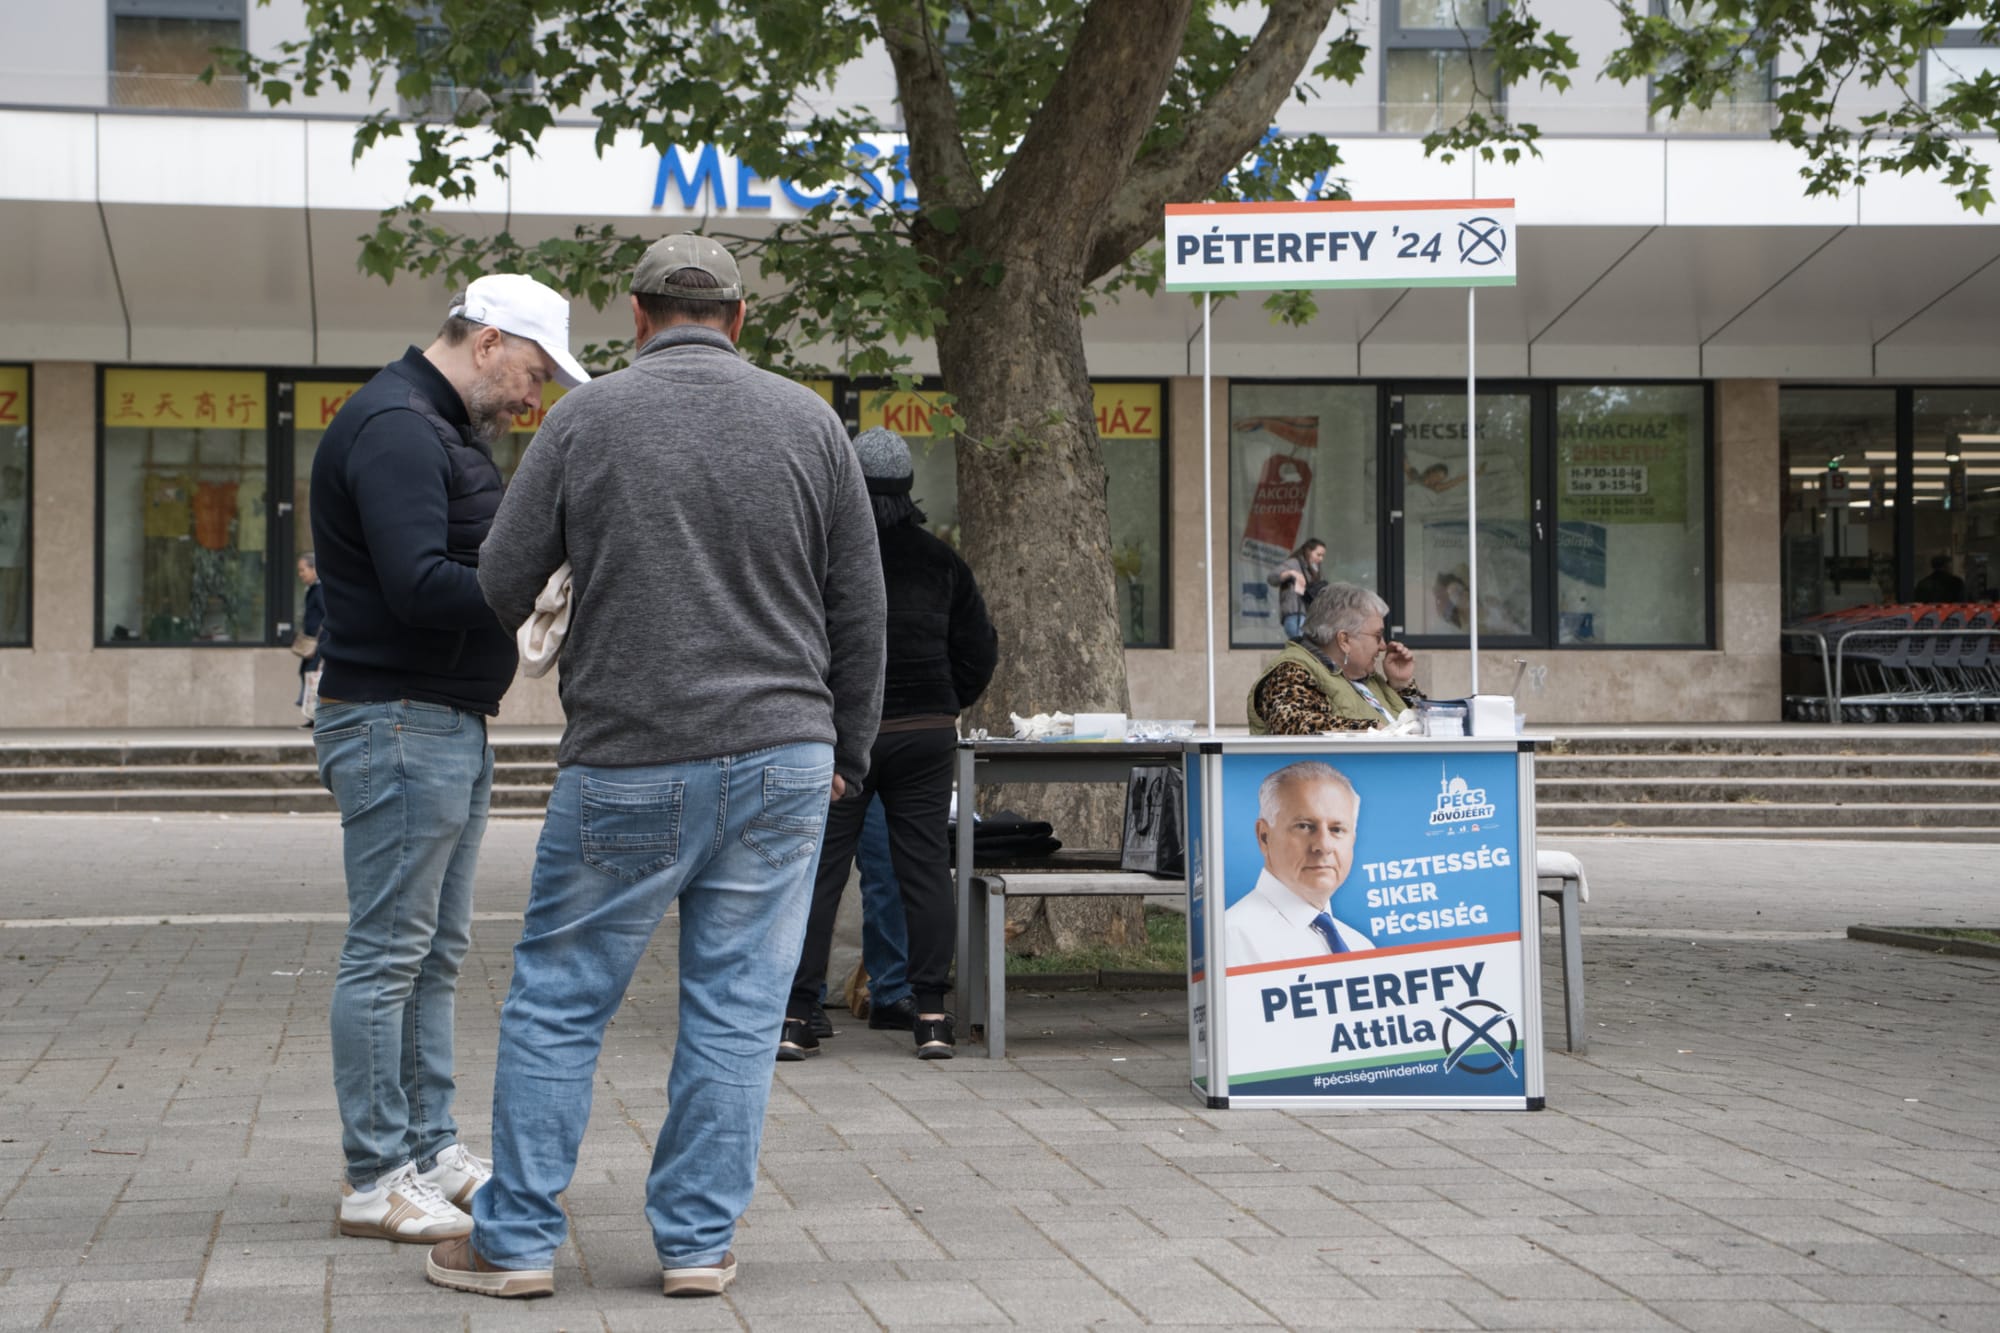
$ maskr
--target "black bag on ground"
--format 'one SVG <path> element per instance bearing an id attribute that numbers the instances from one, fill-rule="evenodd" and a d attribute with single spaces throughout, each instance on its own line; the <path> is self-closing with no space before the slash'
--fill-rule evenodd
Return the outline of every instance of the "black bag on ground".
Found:
<path id="1" fill-rule="evenodd" d="M 1122 870 L 1146 872 L 1177 879 L 1185 876 L 1185 795 L 1183 770 L 1179 766 L 1150 765 L 1133 768 L 1128 788 L 1120 866 Z"/>

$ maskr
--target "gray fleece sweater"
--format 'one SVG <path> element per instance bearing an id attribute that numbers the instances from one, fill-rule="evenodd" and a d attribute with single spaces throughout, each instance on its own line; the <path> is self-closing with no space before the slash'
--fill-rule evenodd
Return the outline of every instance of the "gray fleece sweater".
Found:
<path id="1" fill-rule="evenodd" d="M 865 774 L 879 719 L 884 677 L 886 606 L 873 517 L 857 457 L 838 416 L 812 390 L 747 364 L 722 331 L 678 324 L 651 338 L 630 367 L 575 388 L 550 410 L 514 476 L 480 552 L 479 585 L 503 625 L 513 630 L 526 620 L 547 578 L 566 558 L 572 565 L 572 617 L 558 665 L 566 724 L 557 762 L 623 766 L 681 763 L 811 740 L 834 745 L 837 771 L 852 785 Z"/>

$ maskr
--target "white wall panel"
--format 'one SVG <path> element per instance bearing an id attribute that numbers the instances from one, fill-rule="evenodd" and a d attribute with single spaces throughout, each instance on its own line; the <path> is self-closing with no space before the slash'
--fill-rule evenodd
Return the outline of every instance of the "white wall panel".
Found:
<path id="1" fill-rule="evenodd" d="M 104 202 L 258 208 L 297 208 L 304 203 L 304 177 L 300 157 L 306 123 L 295 119 L 200 116 L 106 116 L 99 117 L 99 189 Z"/>
<path id="2" fill-rule="evenodd" d="M 98 116 L 76 113 L 9 111 L 0 113 L 0 199 L 90 202 L 96 199 L 97 139 Z"/>
<path id="3" fill-rule="evenodd" d="M 1977 213 L 1961 206 L 1941 176 L 1933 174 L 1903 176 L 1887 173 L 1871 177 L 1860 189 L 1859 218 L 1864 225 L 1938 226 L 1992 229 L 2000 218 L 2000 212 L 1990 205 L 1985 214 Z M 2000 178 L 2000 143 L 1988 139 L 1963 141 L 1977 159 L 1995 169 L 1996 178 Z"/>
<path id="4" fill-rule="evenodd" d="M 407 135 L 381 140 L 358 161 L 354 160 L 355 123 L 343 121 L 306 121 L 305 128 L 306 199 L 314 209 L 354 209 L 378 211 L 402 202 L 409 194 L 408 166 L 415 155 L 415 140 Z M 478 189 L 471 197 L 453 200 L 439 199 L 436 210 L 440 214 L 465 213 L 504 216 L 508 206 L 507 182 L 482 169 L 476 178 Z"/>
<path id="5" fill-rule="evenodd" d="M 1798 169 L 1807 161 L 1800 151 L 1766 140 L 1667 138 L 1667 222 L 1673 226 L 1732 227 L 1830 226 L 1856 223 L 1859 204 L 1854 194 L 1808 198 Z"/>
<path id="6" fill-rule="evenodd" d="M 1666 145 L 1662 140 L 1587 139 L 1543 140 L 1541 157 L 1525 157 L 1515 164 L 1479 162 L 1473 166 L 1472 197 L 1512 197 L 1516 202 L 1516 223 L 1522 227 L 1643 227 L 1663 224 L 1666 217 Z"/>

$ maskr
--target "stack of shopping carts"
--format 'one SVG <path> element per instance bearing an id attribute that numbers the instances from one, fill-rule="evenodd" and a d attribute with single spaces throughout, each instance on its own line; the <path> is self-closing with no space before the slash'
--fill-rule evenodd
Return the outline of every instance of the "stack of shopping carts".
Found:
<path id="1" fill-rule="evenodd" d="M 1816 615 L 1783 630 L 1786 651 L 1816 658 L 1825 687 L 1824 694 L 1787 693 L 1783 716 L 1795 721 L 1922 722 L 2000 721 L 2000 603 L 1917 603 L 1860 607 Z"/>

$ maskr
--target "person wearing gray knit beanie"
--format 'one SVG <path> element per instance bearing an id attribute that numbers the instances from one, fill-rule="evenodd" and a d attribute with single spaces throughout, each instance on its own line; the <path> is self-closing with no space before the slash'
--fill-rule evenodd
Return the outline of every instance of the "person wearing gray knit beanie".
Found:
<path id="1" fill-rule="evenodd" d="M 819 1053 L 819 1033 L 833 1031 L 823 1012 L 827 963 L 839 902 L 857 854 L 868 806 L 879 798 L 884 815 L 891 871 L 902 907 L 908 995 L 899 1002 L 871 1003 L 869 1028 L 910 1031 L 919 1059 L 950 1059 L 955 1051 L 954 1017 L 943 1009 L 955 947 L 956 911 L 947 829 L 954 779 L 958 714 L 976 703 L 990 682 L 998 660 L 998 639 L 970 567 L 948 544 L 923 528 L 924 519 L 911 494 L 914 482 L 910 449 L 901 435 L 880 428 L 864 431 L 853 441 L 875 514 L 887 605 L 887 653 L 881 721 L 862 788 L 829 808 L 805 938 L 775 1058 L 795 1062 Z"/>
<path id="2" fill-rule="evenodd" d="M 909 447 L 902 436 L 883 427 L 874 427 L 858 433 L 853 442 L 861 463 L 863 474 L 872 483 L 878 480 L 912 479 L 913 471 Z M 878 490 L 871 484 L 870 493 L 891 493 Z"/>

